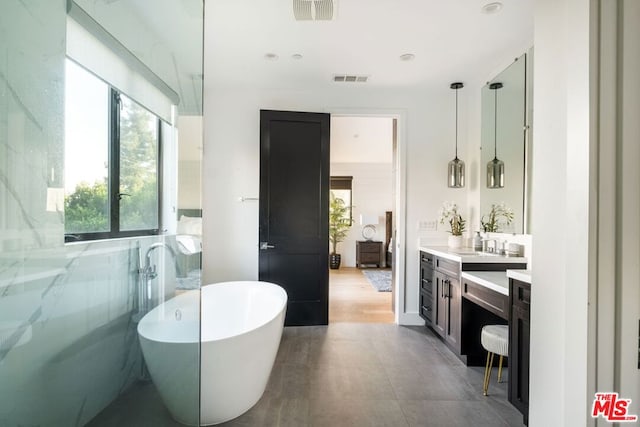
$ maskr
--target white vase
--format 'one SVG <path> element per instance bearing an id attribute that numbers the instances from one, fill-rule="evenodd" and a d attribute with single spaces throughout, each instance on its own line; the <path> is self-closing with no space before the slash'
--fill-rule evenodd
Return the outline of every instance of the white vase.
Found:
<path id="1" fill-rule="evenodd" d="M 448 246 L 451 248 L 458 248 L 462 247 L 462 236 L 456 236 L 452 235 L 448 237 Z"/>

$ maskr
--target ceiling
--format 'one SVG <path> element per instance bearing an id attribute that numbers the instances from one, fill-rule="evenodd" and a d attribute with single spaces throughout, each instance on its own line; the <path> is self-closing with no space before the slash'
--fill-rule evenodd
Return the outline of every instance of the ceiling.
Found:
<path id="1" fill-rule="evenodd" d="M 468 81 L 485 79 L 525 51 L 533 42 L 533 0 L 502 0 L 503 8 L 496 14 L 485 14 L 480 10 L 489 0 L 337 0 L 337 18 L 332 21 L 295 21 L 291 0 L 252 1 L 222 0 L 205 0 L 206 86 L 280 89 L 327 88 L 337 85 L 384 87 L 444 85 L 456 80 Z M 335 74 L 369 75 L 368 83 L 336 83 L 332 81 Z M 403 62 L 399 57 L 406 53 L 414 53 L 415 59 Z M 269 52 L 278 55 L 277 61 L 264 59 Z M 303 59 L 292 59 L 293 54 L 301 54 Z"/>
<path id="2" fill-rule="evenodd" d="M 533 0 L 502 0 L 503 9 L 495 14 L 482 14 L 481 9 L 489 0 L 336 0 L 336 18 L 331 21 L 295 21 L 292 0 L 247 1 L 227 0 L 205 0 L 205 86 L 218 88 L 318 89 L 342 87 L 444 87 L 454 80 L 483 82 L 503 68 L 533 44 Z M 181 95 L 181 114 L 201 114 L 202 50 L 201 26 L 202 0 L 92 0 L 75 0 Z M 368 83 L 335 83 L 332 77 L 338 73 L 368 76 Z M 399 57 L 407 52 L 416 56 L 412 61 L 402 61 Z M 278 55 L 277 61 L 264 59 L 269 52 Z M 301 59 L 292 59 L 293 54 L 303 55 Z"/>

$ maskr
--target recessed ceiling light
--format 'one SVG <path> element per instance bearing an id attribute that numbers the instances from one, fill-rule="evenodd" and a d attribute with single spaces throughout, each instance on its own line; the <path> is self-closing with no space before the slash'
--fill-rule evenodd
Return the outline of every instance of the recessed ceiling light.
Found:
<path id="1" fill-rule="evenodd" d="M 498 12 L 502 9 L 503 5 L 501 2 L 494 2 L 486 4 L 481 9 L 483 13 L 488 14 L 493 14 Z"/>
<path id="2" fill-rule="evenodd" d="M 291 58 L 295 60 L 299 60 L 303 58 L 303 55 L 298 53 L 291 55 Z"/>
<path id="3" fill-rule="evenodd" d="M 271 61 L 275 61 L 279 59 L 278 55 L 274 53 L 268 53 L 264 55 L 264 59 L 267 60 Z"/>
<path id="4" fill-rule="evenodd" d="M 399 56 L 400 60 L 405 61 L 410 61 L 414 59 L 415 57 L 415 55 L 411 53 L 406 53 Z"/>

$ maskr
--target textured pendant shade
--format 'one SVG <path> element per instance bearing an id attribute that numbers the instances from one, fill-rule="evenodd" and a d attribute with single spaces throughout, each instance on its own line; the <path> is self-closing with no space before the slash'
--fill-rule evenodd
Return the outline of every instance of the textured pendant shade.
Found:
<path id="1" fill-rule="evenodd" d="M 487 163 L 487 188 L 504 188 L 504 177 L 505 167 L 504 162 L 497 158 L 497 90 L 503 87 L 503 83 L 493 83 L 488 87 L 494 91 L 494 144 L 494 159 Z"/>
<path id="2" fill-rule="evenodd" d="M 448 163 L 448 187 L 453 188 L 460 188 L 464 187 L 465 181 L 465 165 L 463 161 L 458 158 L 457 153 L 458 127 L 458 89 L 463 88 L 463 83 L 455 82 L 450 85 L 450 89 L 455 89 L 456 99 L 456 105 L 455 126 L 456 130 L 455 145 L 455 158 Z"/>

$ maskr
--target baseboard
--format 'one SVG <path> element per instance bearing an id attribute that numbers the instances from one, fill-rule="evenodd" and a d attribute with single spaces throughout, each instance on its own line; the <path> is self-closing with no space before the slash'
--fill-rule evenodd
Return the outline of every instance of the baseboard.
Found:
<path id="1" fill-rule="evenodd" d="M 401 313 L 398 317 L 398 324 L 406 326 L 424 326 L 426 321 L 420 317 L 418 313 Z"/>

